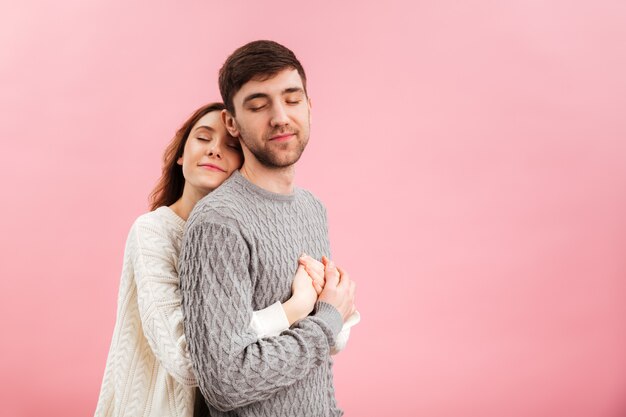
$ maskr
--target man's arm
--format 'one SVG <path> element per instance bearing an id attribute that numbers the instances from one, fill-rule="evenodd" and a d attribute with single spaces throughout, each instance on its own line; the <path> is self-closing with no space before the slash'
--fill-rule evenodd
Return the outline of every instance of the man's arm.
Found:
<path id="1" fill-rule="evenodd" d="M 354 311 L 347 319 L 344 323 L 342 329 L 335 339 L 335 344 L 331 349 L 331 355 L 336 355 L 346 347 L 350 334 L 350 328 L 360 322 L 360 314 L 358 311 Z M 322 288 L 324 284 L 325 266 L 323 263 L 307 255 L 302 255 L 299 259 L 299 263 L 305 270 L 310 277 L 315 277 L 321 284 L 319 290 L 316 289 L 318 297 L 322 291 Z M 280 334 L 277 331 L 275 335 Z"/>
<path id="2" fill-rule="evenodd" d="M 205 221 L 188 225 L 179 262 L 185 329 L 192 361 L 200 389 L 206 400 L 218 410 L 227 411 L 270 398 L 278 391 L 306 377 L 311 370 L 328 360 L 330 349 L 342 327 L 343 317 L 331 304 L 319 302 L 315 313 L 278 336 L 259 340 L 249 326 L 252 314 L 252 286 L 249 274 L 250 253 L 242 236 L 230 227 Z"/>

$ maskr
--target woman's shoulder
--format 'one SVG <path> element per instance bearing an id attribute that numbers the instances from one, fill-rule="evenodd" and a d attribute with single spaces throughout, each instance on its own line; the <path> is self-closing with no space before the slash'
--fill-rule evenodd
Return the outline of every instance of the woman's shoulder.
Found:
<path id="1" fill-rule="evenodd" d="M 124 257 L 133 263 L 135 268 L 144 268 L 144 272 L 148 270 L 171 271 L 171 265 L 175 265 L 180 249 L 180 245 L 182 240 L 184 221 L 176 216 L 168 207 L 160 207 L 155 210 L 141 215 L 134 221 L 128 235 Z"/>
<path id="2" fill-rule="evenodd" d="M 138 217 L 133 224 L 131 231 L 139 232 L 143 234 L 148 233 L 153 233 L 169 235 L 170 234 L 182 234 L 186 222 L 181 218 L 168 207 L 166 206 L 161 206 L 154 210 L 143 214 Z"/>

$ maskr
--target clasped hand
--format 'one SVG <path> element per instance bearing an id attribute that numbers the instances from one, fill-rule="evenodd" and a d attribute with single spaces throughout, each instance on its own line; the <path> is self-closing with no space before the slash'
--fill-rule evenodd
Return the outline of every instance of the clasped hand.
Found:
<path id="1" fill-rule="evenodd" d="M 336 266 L 332 261 L 323 256 L 321 262 L 304 253 L 298 260 L 299 264 L 292 285 L 292 297 L 285 305 L 290 324 L 305 317 L 311 313 L 317 301 L 323 301 L 335 307 L 341 315 L 344 322 L 356 310 L 354 301 L 356 288 L 356 284 L 351 279 L 348 273 L 340 267 Z"/>

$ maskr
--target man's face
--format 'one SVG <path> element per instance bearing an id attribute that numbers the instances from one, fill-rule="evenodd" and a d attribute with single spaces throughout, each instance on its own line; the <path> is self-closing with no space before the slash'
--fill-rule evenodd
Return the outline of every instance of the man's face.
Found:
<path id="1" fill-rule="evenodd" d="M 234 95 L 233 100 L 236 116 L 226 116 L 226 125 L 232 135 L 240 138 L 243 147 L 248 149 L 262 165 L 273 168 L 288 167 L 298 161 L 309 139 L 310 127 L 310 102 L 304 91 L 301 78 L 296 69 L 284 69 L 273 77 L 262 81 L 250 80 Z"/>

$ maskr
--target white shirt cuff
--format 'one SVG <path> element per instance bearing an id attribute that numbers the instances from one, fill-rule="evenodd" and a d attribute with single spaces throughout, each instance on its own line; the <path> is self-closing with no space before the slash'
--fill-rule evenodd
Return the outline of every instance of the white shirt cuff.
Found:
<path id="1" fill-rule="evenodd" d="M 279 335 L 282 331 L 289 329 L 289 322 L 282 306 L 281 302 L 277 302 L 264 309 L 253 312 L 252 318 L 250 326 L 257 334 L 259 338 L 261 338 Z"/>

